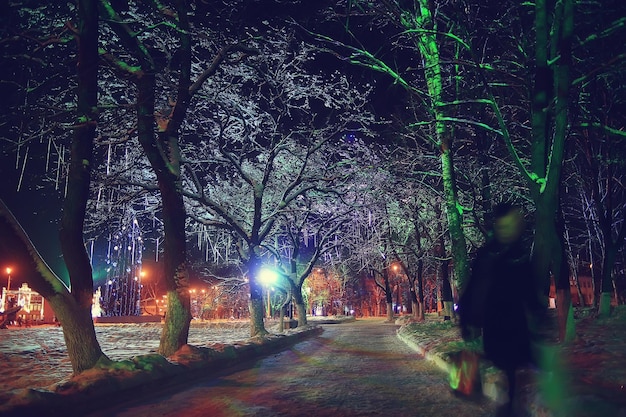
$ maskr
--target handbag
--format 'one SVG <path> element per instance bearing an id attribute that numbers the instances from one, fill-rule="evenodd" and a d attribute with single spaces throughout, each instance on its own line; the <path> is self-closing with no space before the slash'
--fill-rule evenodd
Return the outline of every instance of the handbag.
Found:
<path id="1" fill-rule="evenodd" d="M 478 397 L 482 396 L 482 389 L 479 368 L 479 353 L 468 350 L 463 350 L 451 356 L 452 362 L 449 377 L 450 385 L 454 393 L 466 397 Z"/>

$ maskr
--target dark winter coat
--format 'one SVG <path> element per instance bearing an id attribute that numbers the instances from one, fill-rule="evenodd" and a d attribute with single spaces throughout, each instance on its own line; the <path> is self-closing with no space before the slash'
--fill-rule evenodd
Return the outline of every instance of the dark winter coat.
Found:
<path id="1" fill-rule="evenodd" d="M 459 312 L 464 339 L 471 338 L 476 329 L 482 329 L 483 341 L 485 356 L 501 369 L 515 369 L 532 361 L 531 346 L 531 332 L 529 324 L 530 316 L 537 308 L 536 295 L 530 260 L 530 251 L 519 241 L 510 245 L 503 245 L 494 240 L 480 250 L 472 266 L 471 276 L 459 301 Z"/>

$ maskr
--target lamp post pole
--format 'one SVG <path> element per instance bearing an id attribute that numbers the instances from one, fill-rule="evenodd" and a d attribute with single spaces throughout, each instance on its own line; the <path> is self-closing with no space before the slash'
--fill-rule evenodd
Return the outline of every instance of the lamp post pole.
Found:
<path id="1" fill-rule="evenodd" d="M 7 266 L 6 271 L 8 275 L 7 290 L 7 294 L 9 290 L 10 291 L 11 278 L 11 274 L 12 270 L 9 266 L 8 268 Z"/>
<path id="2" fill-rule="evenodd" d="M 270 294 L 271 286 L 278 280 L 278 275 L 275 271 L 268 268 L 261 268 L 259 275 L 259 281 L 266 287 L 267 291 L 267 318 L 271 318 L 271 305 Z"/>
<path id="3" fill-rule="evenodd" d="M 7 266 L 6 271 L 8 276 L 7 289 L 5 297 L 5 306 L 4 308 L 5 312 L 8 308 L 9 304 L 9 295 L 11 280 L 11 276 L 12 268 L 8 267 Z"/>

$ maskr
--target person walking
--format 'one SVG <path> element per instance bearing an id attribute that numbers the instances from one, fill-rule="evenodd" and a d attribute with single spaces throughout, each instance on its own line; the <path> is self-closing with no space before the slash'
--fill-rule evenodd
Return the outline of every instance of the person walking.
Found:
<path id="1" fill-rule="evenodd" d="M 493 213 L 493 236 L 478 252 L 472 265 L 471 276 L 459 300 L 458 307 L 462 336 L 465 341 L 476 340 L 482 332 L 484 356 L 506 375 L 508 387 L 508 401 L 499 412 L 498 416 L 513 416 L 516 387 L 516 371 L 529 364 L 536 364 L 532 348 L 535 335 L 533 327 L 534 317 L 538 317 L 546 306 L 542 306 L 533 275 L 530 259 L 530 250 L 523 238 L 525 224 L 522 212 L 518 207 L 503 202 L 495 207 Z"/>

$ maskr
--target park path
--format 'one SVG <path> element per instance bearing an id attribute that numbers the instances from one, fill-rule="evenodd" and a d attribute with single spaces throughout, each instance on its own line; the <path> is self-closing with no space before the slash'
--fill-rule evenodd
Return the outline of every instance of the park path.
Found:
<path id="1" fill-rule="evenodd" d="M 361 416 L 478 417 L 494 415 L 494 404 L 487 401 L 479 404 L 460 399 L 451 394 L 445 375 L 431 363 L 422 359 L 396 336 L 397 325 L 386 323 L 380 318 L 325 326 L 321 336 L 305 340 L 284 351 L 248 364 L 240 369 L 222 373 L 209 379 L 194 382 L 180 390 L 155 393 L 148 399 L 142 399 L 90 414 L 90 417 L 132 416 L 238 417 L 248 416 L 269 417 L 279 416 L 354 417 Z"/>

